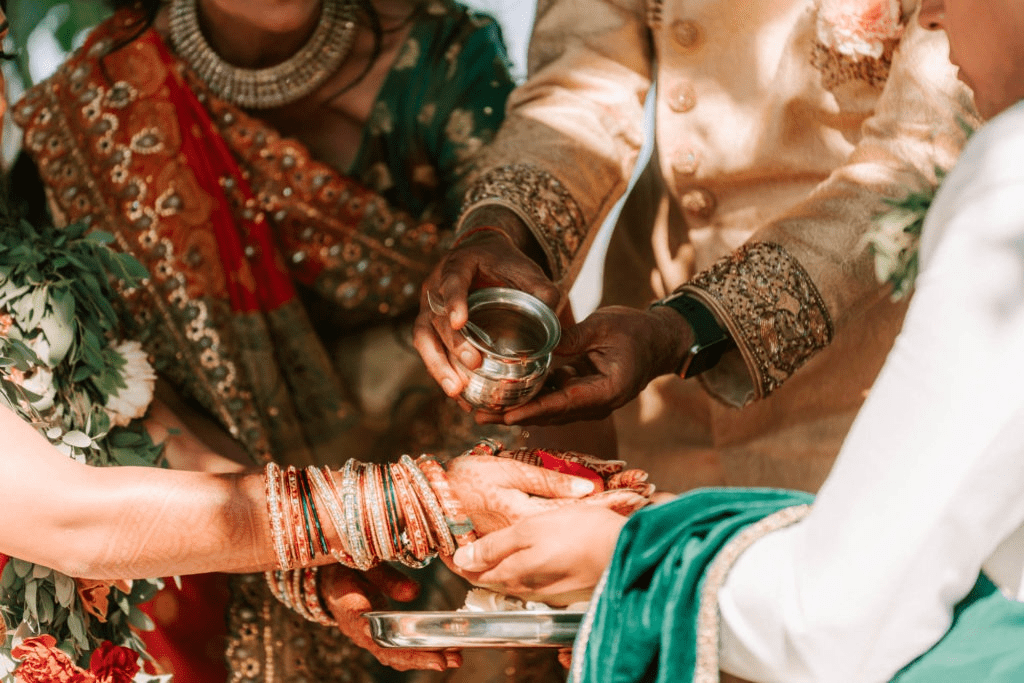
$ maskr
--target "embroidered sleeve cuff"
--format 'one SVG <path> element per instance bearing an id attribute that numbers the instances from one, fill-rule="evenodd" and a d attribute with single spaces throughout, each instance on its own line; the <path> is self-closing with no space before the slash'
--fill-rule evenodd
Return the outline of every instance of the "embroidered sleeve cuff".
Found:
<path id="1" fill-rule="evenodd" d="M 562 280 L 573 271 L 572 264 L 585 242 L 586 228 L 583 213 L 576 201 L 558 179 L 538 167 L 527 165 L 497 167 L 482 175 L 469 190 L 456 233 L 461 233 L 463 220 L 472 210 L 488 205 L 501 205 L 515 212 L 527 225 L 543 249 L 555 282 Z"/>
<path id="2" fill-rule="evenodd" d="M 704 302 L 728 330 L 736 344 L 752 383 L 751 395 L 735 400 L 722 396 L 726 402 L 742 405 L 750 400 L 764 398 L 780 386 L 802 365 L 832 341 L 833 325 L 824 301 L 804 268 L 779 245 L 771 243 L 751 243 L 701 273 L 677 291 L 684 292 Z M 734 372 L 739 363 L 724 362 L 701 378 L 712 392 L 716 386 L 737 386 L 742 383 L 715 375 Z"/>

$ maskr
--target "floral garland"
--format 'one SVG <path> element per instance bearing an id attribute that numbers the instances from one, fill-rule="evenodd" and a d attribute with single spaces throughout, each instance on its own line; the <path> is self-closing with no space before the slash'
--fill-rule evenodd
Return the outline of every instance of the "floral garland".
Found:
<path id="1" fill-rule="evenodd" d="M 909 295 L 919 270 L 918 251 L 920 237 L 925 217 L 934 197 L 935 189 L 911 193 L 901 200 L 885 200 L 892 208 L 876 217 L 872 230 L 866 236 L 866 243 L 874 255 L 876 278 L 880 283 L 892 285 L 891 297 L 894 302 Z M 937 183 L 941 182 L 944 172 L 936 168 Z"/>
<path id="2" fill-rule="evenodd" d="M 153 444 L 139 421 L 152 399 L 155 375 L 138 343 L 117 343 L 118 317 L 110 303 L 114 297 L 111 276 L 133 287 L 148 274 L 134 258 L 109 249 L 110 235 L 97 231 L 86 234 L 86 226 L 36 228 L 27 222 L 0 217 L 0 403 L 34 425 L 61 453 L 88 465 L 162 466 L 162 448 Z M 0 682 L 5 683 L 114 683 L 167 681 L 170 676 L 151 676 L 141 671 L 139 659 L 146 651 L 136 629 L 152 629 L 152 622 L 137 606 L 151 599 L 163 584 L 160 579 L 108 582 L 71 578 L 47 567 L 0 555 Z"/>
<path id="3" fill-rule="evenodd" d="M 883 55 L 886 43 L 898 39 L 903 31 L 903 10 L 901 0 L 820 0 L 817 27 L 818 39 L 821 43 L 848 57 L 858 60 L 865 58 L 878 59 Z"/>
<path id="4" fill-rule="evenodd" d="M 891 299 L 896 301 L 908 296 L 912 289 L 919 270 L 918 252 L 921 233 L 926 215 L 946 174 L 945 169 L 934 167 L 935 183 L 927 190 L 911 193 L 901 200 L 884 200 L 892 208 L 876 216 L 873 228 L 865 235 L 864 242 L 874 255 L 876 275 L 878 282 L 892 285 Z M 974 125 L 959 117 L 957 122 L 966 139 L 970 139 L 975 131 Z"/>

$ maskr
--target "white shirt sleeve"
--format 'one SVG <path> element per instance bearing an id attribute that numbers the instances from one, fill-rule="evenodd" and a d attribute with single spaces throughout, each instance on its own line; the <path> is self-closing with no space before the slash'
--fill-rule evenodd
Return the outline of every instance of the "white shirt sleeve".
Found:
<path id="1" fill-rule="evenodd" d="M 941 638 L 951 623 L 952 607 L 970 590 L 987 558 L 995 579 L 1020 583 L 1023 534 L 1014 533 L 1024 522 L 1024 248 L 1024 107 L 1019 106 L 996 118 L 973 138 L 937 196 L 925 226 L 921 250 L 922 269 L 904 327 L 807 519 L 762 538 L 739 558 L 718 597 L 722 620 L 721 669 L 753 681 L 786 683 L 883 682 Z"/>

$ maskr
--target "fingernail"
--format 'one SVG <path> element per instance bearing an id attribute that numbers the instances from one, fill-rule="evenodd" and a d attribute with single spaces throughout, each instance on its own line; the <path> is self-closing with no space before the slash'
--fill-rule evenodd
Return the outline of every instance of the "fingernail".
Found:
<path id="1" fill-rule="evenodd" d="M 459 355 L 461 361 L 465 366 L 469 367 L 472 362 L 473 362 L 474 356 L 473 352 L 469 350 L 463 350 Z"/>
<path id="2" fill-rule="evenodd" d="M 441 385 L 443 390 L 446 394 L 450 396 L 454 395 L 457 390 L 457 387 L 455 382 L 449 378 L 442 380 Z"/>
<path id="3" fill-rule="evenodd" d="M 579 496 L 587 495 L 593 492 L 595 487 L 594 482 L 584 479 L 575 479 L 572 483 L 571 490 L 574 495 L 581 495 Z"/>
<path id="4" fill-rule="evenodd" d="M 458 668 L 461 666 L 461 662 L 460 658 L 456 655 L 446 654 L 445 653 L 446 663 L 449 668 Z"/>
<path id="5" fill-rule="evenodd" d="M 459 548 L 453 556 L 453 561 L 459 568 L 468 569 L 475 563 L 475 549 L 472 543 Z"/>

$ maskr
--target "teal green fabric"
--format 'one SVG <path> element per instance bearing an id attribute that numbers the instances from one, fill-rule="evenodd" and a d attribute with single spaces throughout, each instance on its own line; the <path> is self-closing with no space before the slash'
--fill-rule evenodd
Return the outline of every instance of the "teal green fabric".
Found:
<path id="1" fill-rule="evenodd" d="M 450 3 L 427 2 L 420 11 L 403 46 L 384 81 L 364 131 L 360 149 L 348 173 L 385 197 L 392 206 L 400 207 L 418 218 L 450 228 L 457 219 L 475 157 L 492 138 L 504 118 L 506 98 L 514 86 L 498 23 L 490 17 Z"/>
<path id="2" fill-rule="evenodd" d="M 703 489 L 687 493 L 672 502 L 644 510 L 634 515 L 623 529 L 606 576 L 606 585 L 596 605 L 592 630 L 584 653 L 582 675 L 576 683 L 621 683 L 634 682 L 681 683 L 692 679 L 695 661 L 696 621 L 704 573 L 716 555 L 738 531 L 781 509 L 810 502 L 813 498 L 807 493 L 765 489 Z"/>
<path id="3" fill-rule="evenodd" d="M 582 663 L 581 675 L 572 683 L 687 683 L 693 679 L 696 654 L 696 624 L 705 573 L 718 553 L 740 530 L 783 508 L 811 502 L 812 497 L 804 493 L 765 489 L 704 489 L 685 494 L 673 502 L 637 513 L 623 529 L 602 591 L 594 607 L 594 621 L 585 648 L 579 643 L 573 657 Z M 969 595 L 955 607 L 953 624 L 942 640 L 898 674 L 890 683 L 1024 683 L 1024 603 L 1008 600 L 982 575 Z"/>
<path id="4" fill-rule="evenodd" d="M 1006 599 L 988 579 L 981 576 L 969 595 L 955 608 L 953 626 L 937 644 L 896 676 L 891 683 L 1024 683 L 1024 603 Z"/>

